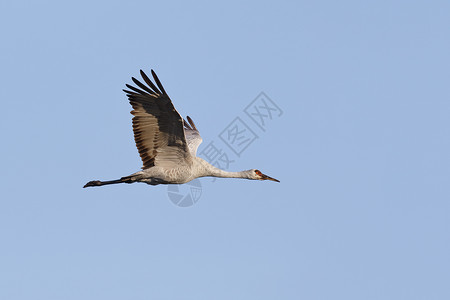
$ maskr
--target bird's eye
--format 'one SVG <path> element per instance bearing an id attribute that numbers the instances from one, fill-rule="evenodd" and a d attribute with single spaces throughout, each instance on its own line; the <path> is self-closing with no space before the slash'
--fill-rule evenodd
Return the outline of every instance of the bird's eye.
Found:
<path id="1" fill-rule="evenodd" d="M 255 173 L 260 176 L 263 174 L 258 170 L 255 170 Z"/>

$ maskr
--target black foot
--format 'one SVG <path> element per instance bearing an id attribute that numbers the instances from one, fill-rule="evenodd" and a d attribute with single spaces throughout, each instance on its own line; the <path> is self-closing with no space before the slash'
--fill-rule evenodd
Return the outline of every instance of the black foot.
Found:
<path id="1" fill-rule="evenodd" d="M 94 180 L 96 181 L 92 181 L 88 182 L 86 185 L 85 184 L 83 188 L 94 186 L 100 186 L 102 182 L 98 180 Z"/>

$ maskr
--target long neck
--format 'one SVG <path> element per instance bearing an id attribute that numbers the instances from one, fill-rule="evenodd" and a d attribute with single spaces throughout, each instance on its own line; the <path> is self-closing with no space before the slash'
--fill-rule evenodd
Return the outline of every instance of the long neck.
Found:
<path id="1" fill-rule="evenodd" d="M 207 176 L 226 178 L 243 178 L 248 179 L 248 175 L 246 171 L 236 172 L 230 172 L 215 168 L 215 170 L 211 170 L 213 171 Z"/>
<path id="2" fill-rule="evenodd" d="M 230 178 L 242 178 L 249 179 L 248 171 L 232 172 L 225 171 L 215 167 L 202 159 L 199 162 L 200 166 L 201 165 L 199 177 L 209 176 L 213 177 Z"/>

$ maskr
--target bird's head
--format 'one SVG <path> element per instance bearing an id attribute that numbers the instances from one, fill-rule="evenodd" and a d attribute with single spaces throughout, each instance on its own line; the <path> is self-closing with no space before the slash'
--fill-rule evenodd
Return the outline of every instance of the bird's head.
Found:
<path id="1" fill-rule="evenodd" d="M 281 182 L 279 180 L 275 179 L 264 174 L 260 171 L 256 169 L 251 169 L 253 170 L 249 170 L 249 179 L 258 180 L 269 180 L 277 182 Z"/>

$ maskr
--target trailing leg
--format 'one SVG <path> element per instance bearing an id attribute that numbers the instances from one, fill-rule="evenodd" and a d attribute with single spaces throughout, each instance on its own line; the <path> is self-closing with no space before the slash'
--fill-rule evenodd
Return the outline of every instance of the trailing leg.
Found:
<path id="1" fill-rule="evenodd" d="M 128 177 L 122 177 L 121 179 L 108 181 L 102 181 L 96 180 L 88 182 L 83 188 L 95 186 L 100 186 L 113 184 L 124 183 L 132 183 L 136 181 L 134 180 L 133 180 L 131 176 L 126 176 Z"/>

